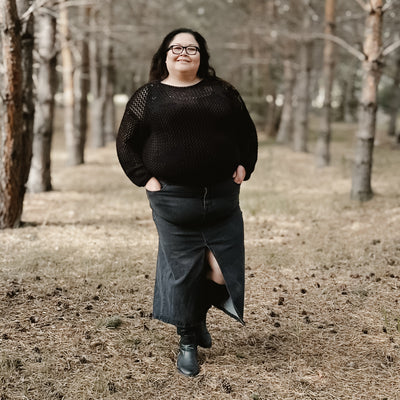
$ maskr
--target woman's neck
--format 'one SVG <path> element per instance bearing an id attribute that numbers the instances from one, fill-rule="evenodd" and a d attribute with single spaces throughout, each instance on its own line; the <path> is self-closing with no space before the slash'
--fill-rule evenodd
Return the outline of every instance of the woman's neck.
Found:
<path id="1" fill-rule="evenodd" d="M 176 76 L 169 75 L 161 82 L 163 83 L 174 86 L 191 86 L 196 84 L 201 81 L 201 77 L 200 79 L 197 75 L 185 76 L 186 75 Z"/>

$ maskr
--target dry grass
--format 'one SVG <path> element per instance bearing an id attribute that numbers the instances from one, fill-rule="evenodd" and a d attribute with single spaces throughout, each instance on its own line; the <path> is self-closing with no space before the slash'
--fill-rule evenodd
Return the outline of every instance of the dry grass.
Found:
<path id="1" fill-rule="evenodd" d="M 0 400 L 94 399 L 274 399 L 400 399 L 400 313 L 399 309 L 400 271 L 400 208 L 399 151 L 383 141 L 375 150 L 374 187 L 376 194 L 371 202 L 360 204 L 349 201 L 351 142 L 351 126 L 336 125 L 332 167 L 321 170 L 314 169 L 312 154 L 296 154 L 285 148 L 262 143 L 257 171 L 242 190 L 242 208 L 245 216 L 247 257 L 246 326 L 241 326 L 218 311 L 212 310 L 208 321 L 215 345 L 209 350 L 200 350 L 201 374 L 189 380 L 175 371 L 177 340 L 174 328 L 151 319 L 152 297 L 157 238 L 144 191 L 130 185 L 117 163 L 113 144 L 104 149 L 88 151 L 87 164 L 74 168 L 63 167 L 64 154 L 58 146 L 54 152 L 54 192 L 26 196 L 24 215 L 25 226 L 21 229 L 0 231 Z"/>

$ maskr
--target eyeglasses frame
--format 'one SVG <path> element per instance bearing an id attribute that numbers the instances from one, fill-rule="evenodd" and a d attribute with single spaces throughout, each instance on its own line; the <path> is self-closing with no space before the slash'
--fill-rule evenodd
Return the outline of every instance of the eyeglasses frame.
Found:
<path id="1" fill-rule="evenodd" d="M 185 51 L 186 55 L 190 55 L 188 56 L 192 55 L 193 56 L 197 54 L 198 51 L 200 54 L 200 49 L 198 46 L 192 45 L 187 46 L 177 45 L 172 45 L 168 47 L 167 51 L 169 51 L 171 50 L 173 54 L 178 55 L 180 55 L 184 53 Z M 187 53 L 187 49 L 188 47 L 192 47 L 196 49 L 196 53 L 194 54 L 189 54 Z M 176 47 L 181 47 L 182 49 L 183 50 L 179 53 L 174 53 L 173 48 Z"/>

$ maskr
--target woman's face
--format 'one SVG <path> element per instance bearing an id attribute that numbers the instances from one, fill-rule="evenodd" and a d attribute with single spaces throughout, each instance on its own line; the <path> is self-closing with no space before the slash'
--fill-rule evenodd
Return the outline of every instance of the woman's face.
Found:
<path id="1" fill-rule="evenodd" d="M 195 55 L 191 55 L 187 54 L 187 49 L 183 50 L 181 54 L 174 54 L 170 48 L 167 53 L 166 60 L 166 64 L 168 71 L 170 75 L 175 75 L 192 73 L 196 76 L 200 63 L 200 54 L 198 50 Z M 172 40 L 169 46 L 192 46 L 199 47 L 198 43 L 193 36 L 189 33 L 178 33 Z"/>

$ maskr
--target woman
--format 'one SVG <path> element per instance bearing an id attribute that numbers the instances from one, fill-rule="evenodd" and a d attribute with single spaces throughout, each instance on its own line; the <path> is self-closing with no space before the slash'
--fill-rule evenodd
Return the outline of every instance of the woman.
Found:
<path id="1" fill-rule="evenodd" d="M 240 183 L 249 178 L 254 169 L 257 157 L 257 137 L 255 127 L 239 94 L 231 85 L 216 77 L 214 69 L 210 66 L 206 40 L 197 32 L 184 28 L 171 31 L 164 39 L 152 60 L 149 83 L 137 90 L 128 102 L 117 137 L 117 151 L 122 168 L 134 184 L 145 187 L 159 236 L 159 243 L 153 309 L 153 317 L 176 326 L 180 338 L 177 369 L 186 376 L 198 375 L 197 346 L 211 348 L 211 337 L 206 326 L 206 312 L 213 304 L 243 324 L 244 288 L 244 253 L 243 222 L 239 202 Z"/>

